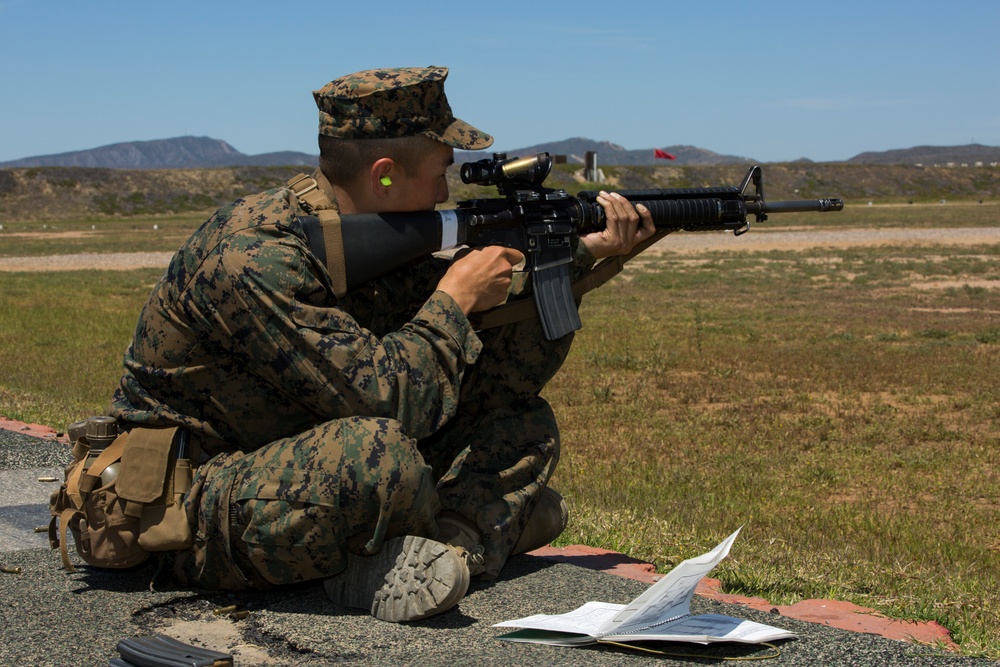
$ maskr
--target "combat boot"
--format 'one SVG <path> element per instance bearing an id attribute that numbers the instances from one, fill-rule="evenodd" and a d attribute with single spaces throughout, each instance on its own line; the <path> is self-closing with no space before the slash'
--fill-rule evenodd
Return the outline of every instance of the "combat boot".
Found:
<path id="1" fill-rule="evenodd" d="M 472 578 L 485 572 L 484 549 L 479 532 L 473 524 L 457 513 L 449 511 L 438 516 L 437 521 L 439 532 L 437 539 L 451 547 L 466 563 Z"/>
<path id="2" fill-rule="evenodd" d="M 523 554 L 547 545 L 557 538 L 565 529 L 568 523 L 568 508 L 562 496 L 555 490 L 545 487 L 532 514 L 512 552 L 512 555 Z"/>
<path id="3" fill-rule="evenodd" d="M 469 570 L 465 561 L 455 550 L 437 541 L 415 536 L 405 536 L 387 540 L 379 553 L 367 557 L 350 554 L 346 570 L 323 583 L 331 600 L 338 605 L 369 610 L 372 615 L 381 620 L 391 622 L 416 621 L 445 611 L 455 606 L 466 594 L 470 581 Z"/>

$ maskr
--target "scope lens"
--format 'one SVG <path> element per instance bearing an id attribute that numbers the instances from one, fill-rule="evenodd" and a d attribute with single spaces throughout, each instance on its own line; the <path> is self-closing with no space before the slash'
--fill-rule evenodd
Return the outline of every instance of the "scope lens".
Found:
<path id="1" fill-rule="evenodd" d="M 461 168 L 461 178 L 463 182 L 467 184 L 479 182 L 484 179 L 484 173 L 486 170 L 478 163 L 464 163 Z"/>

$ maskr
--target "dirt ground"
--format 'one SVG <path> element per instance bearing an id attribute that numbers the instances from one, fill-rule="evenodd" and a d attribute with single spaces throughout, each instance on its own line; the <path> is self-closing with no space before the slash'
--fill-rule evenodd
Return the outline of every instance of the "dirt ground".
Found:
<path id="1" fill-rule="evenodd" d="M 855 246 L 901 246 L 951 245 L 974 246 L 1000 243 L 1000 226 L 993 228 L 931 228 L 913 229 L 899 228 L 820 230 L 789 228 L 778 230 L 754 230 L 737 238 L 727 232 L 677 233 L 668 236 L 647 251 L 654 253 L 689 253 L 703 251 L 734 251 L 801 250 L 819 247 L 839 248 Z M 13 272 L 76 270 L 86 269 L 119 270 L 166 267 L 171 257 L 170 252 L 139 252 L 135 253 L 86 253 L 30 257 L 0 257 L 0 272 Z"/>

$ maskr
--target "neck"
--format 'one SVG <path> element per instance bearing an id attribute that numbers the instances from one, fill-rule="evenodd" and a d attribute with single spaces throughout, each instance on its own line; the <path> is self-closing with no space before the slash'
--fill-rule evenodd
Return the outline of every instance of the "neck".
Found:
<path id="1" fill-rule="evenodd" d="M 365 187 L 365 183 L 360 178 L 346 184 L 334 184 L 326 181 L 333 196 L 338 205 L 338 209 L 341 214 L 353 214 L 374 212 L 379 210 L 379 202 L 375 200 L 370 191 Z"/>
<path id="2" fill-rule="evenodd" d="M 349 191 L 335 185 L 331 185 L 331 189 L 338 206 L 340 214 L 354 214 L 361 211 L 354 197 L 352 197 Z"/>

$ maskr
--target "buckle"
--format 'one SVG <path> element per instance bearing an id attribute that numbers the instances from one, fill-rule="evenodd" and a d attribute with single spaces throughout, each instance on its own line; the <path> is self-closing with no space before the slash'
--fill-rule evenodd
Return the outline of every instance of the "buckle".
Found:
<path id="1" fill-rule="evenodd" d="M 309 192 L 318 188 L 318 182 L 313 177 L 303 174 L 301 177 L 289 183 L 289 186 L 298 198 Z M 305 180 L 308 180 L 312 182 L 308 187 L 300 191 L 296 187 Z"/>

